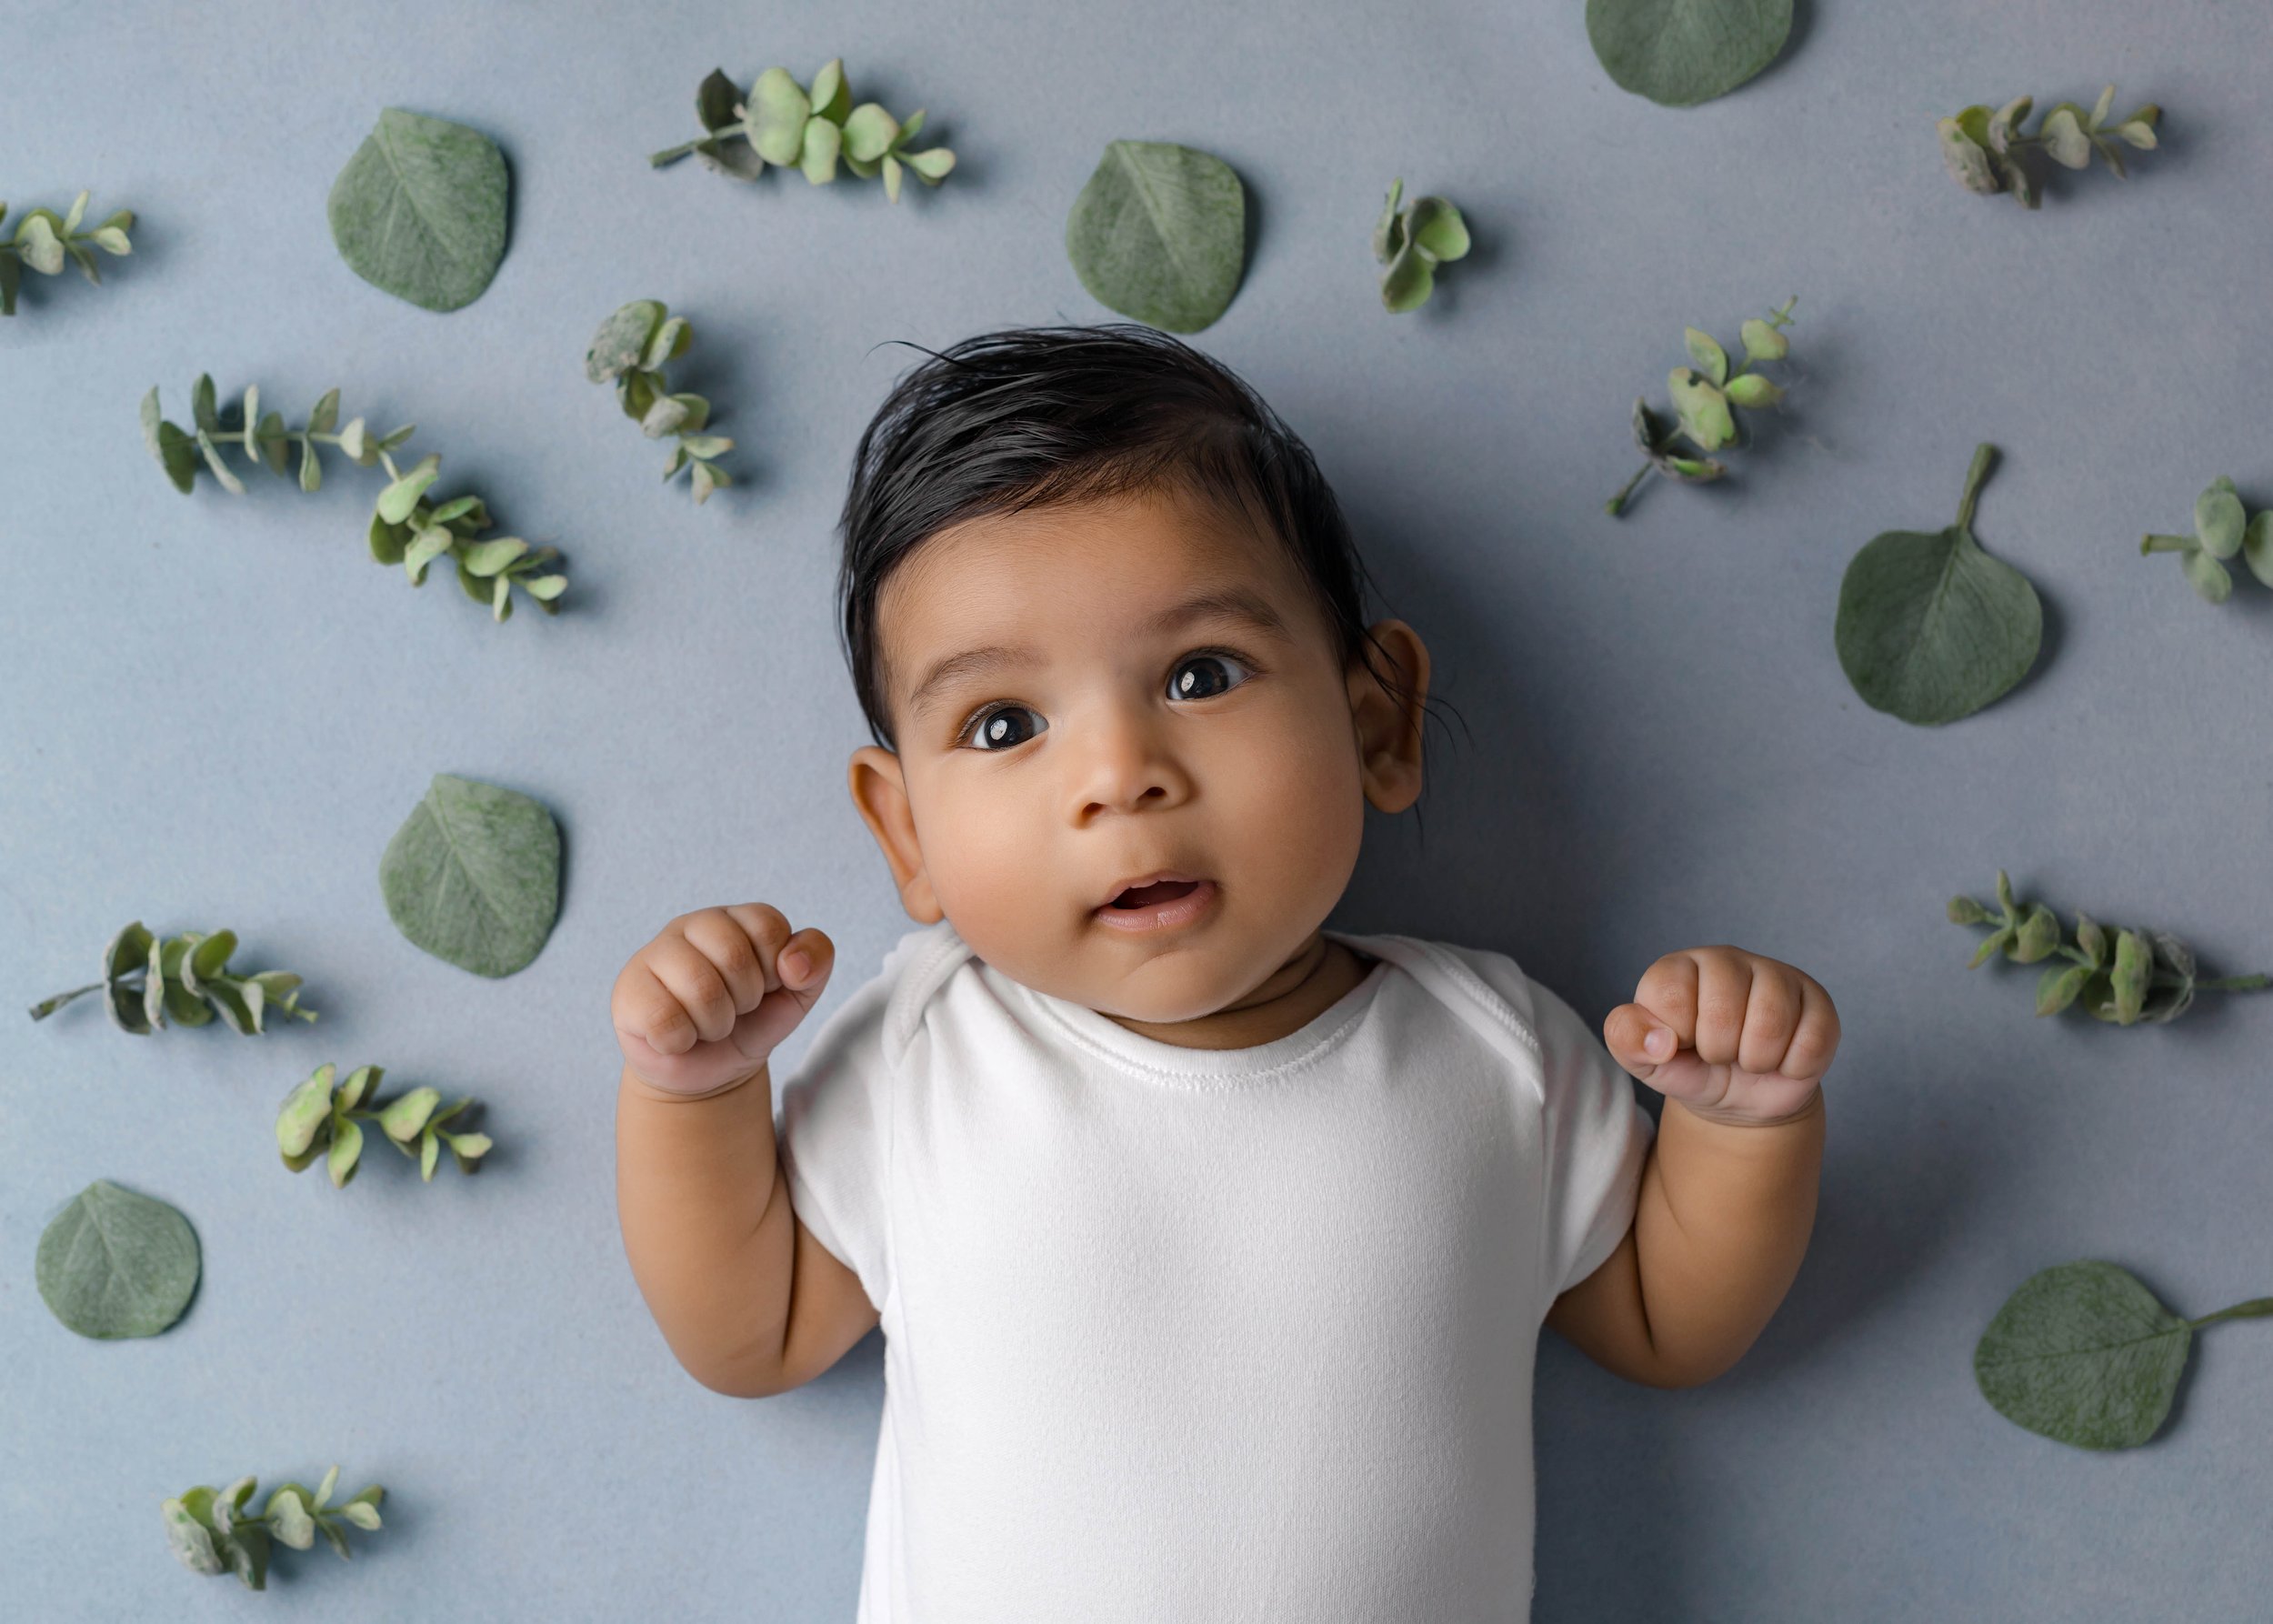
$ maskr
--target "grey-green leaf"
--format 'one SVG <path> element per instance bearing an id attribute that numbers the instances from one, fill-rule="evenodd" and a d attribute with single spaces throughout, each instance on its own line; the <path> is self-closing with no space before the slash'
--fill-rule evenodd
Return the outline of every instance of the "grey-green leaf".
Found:
<path id="1" fill-rule="evenodd" d="M 1586 17 L 1589 41 L 1607 75 L 1623 88 L 1668 106 L 1692 105 L 1728 93 L 1764 70 L 1784 48 L 1793 23 L 1793 0 L 1588 0 Z"/>
<path id="2" fill-rule="evenodd" d="M 38 1245 L 35 1269 L 39 1293 L 58 1319 L 81 1336 L 105 1339 L 155 1336 L 177 1321 L 194 1293 L 199 1274 L 200 1254 L 196 1238 L 185 1218 L 171 1206 L 101 1179 L 90 1184 L 45 1228 Z"/>
<path id="3" fill-rule="evenodd" d="M 388 911 L 399 929 L 415 946 L 474 973 L 493 977 L 510 975 L 532 962 L 550 933 L 558 907 L 560 837 L 549 811 L 526 795 L 451 775 L 437 774 L 421 802 L 390 841 L 380 865 L 380 881 Z"/>
<path id="4" fill-rule="evenodd" d="M 1196 149 L 1168 143 L 1112 141 L 1066 218 L 1066 248 L 1081 283 L 1095 298 L 1121 314 L 1172 332 L 1189 333 L 1206 329 L 1225 312 L 1239 286 L 1245 257 L 1245 194 L 1239 179 L 1221 159 Z"/>
<path id="5" fill-rule="evenodd" d="M 586 376 L 594 383 L 610 381 L 638 366 L 651 337 L 665 319 L 666 307 L 656 300 L 640 299 L 626 304 L 611 315 L 599 329 L 586 355 Z"/>
<path id="6" fill-rule="evenodd" d="M 389 107 L 335 180 L 326 206 L 335 244 L 350 268 L 370 284 L 426 309 L 446 313 L 468 304 L 488 286 L 506 251 L 508 185 L 506 166 L 501 152 L 487 137 L 464 125 Z"/>
<path id="7" fill-rule="evenodd" d="M 2135 1447 L 2148 1442 L 2166 1418 L 2187 1358 L 2191 1335 L 2188 1322 L 2169 1311 L 2134 1276 L 2110 1262 L 2079 1261 L 2047 1268 L 2031 1277 L 2002 1306 L 1976 1347 L 1974 1362 L 1977 1383 L 1985 1398 L 2008 1419 L 2037 1433 L 2077 1447 L 2101 1450 Z"/>
<path id="8" fill-rule="evenodd" d="M 2008 692 L 2034 665 L 2042 640 L 2042 604 L 2021 572 L 1983 552 L 1969 528 L 1974 502 L 1995 452 L 1985 444 L 1977 450 L 1957 524 L 1937 533 L 1886 532 L 1865 546 L 1849 564 L 1842 582 L 1834 636 L 1841 665 L 1857 693 L 1874 707 L 1921 727 L 1945 724 L 1974 713 Z"/>

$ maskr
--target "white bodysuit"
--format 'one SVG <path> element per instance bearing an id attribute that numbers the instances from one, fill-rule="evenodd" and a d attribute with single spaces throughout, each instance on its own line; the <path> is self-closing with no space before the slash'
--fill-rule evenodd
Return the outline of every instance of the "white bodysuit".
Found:
<path id="1" fill-rule="evenodd" d="M 1326 934 L 1374 960 L 1363 982 L 1296 1033 L 1247 1049 L 1187 1049 L 1134 1034 L 1095 1011 L 1023 987 L 986 965 L 945 922 L 906 934 L 874 978 L 829 1017 L 784 1089 L 780 1139 L 795 1210 L 818 1240 L 856 1272 L 882 1318 L 886 1388 L 866 1536 L 859 1624 L 1454 1623 L 1527 1619 L 1533 1579 L 1532 1378 L 1537 1337 L 1555 1297 L 1601 1265 L 1630 1226 L 1653 1123 L 1593 1030 L 1505 955 L 1390 935 Z"/>

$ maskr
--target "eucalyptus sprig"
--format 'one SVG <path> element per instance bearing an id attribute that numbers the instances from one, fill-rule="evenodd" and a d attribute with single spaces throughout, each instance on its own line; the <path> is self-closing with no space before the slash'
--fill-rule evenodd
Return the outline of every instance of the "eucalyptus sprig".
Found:
<path id="1" fill-rule="evenodd" d="M 131 253 L 129 232 L 136 221 L 132 210 L 119 210 L 92 228 L 81 229 L 91 194 L 83 189 L 63 216 L 45 207 L 35 207 L 18 220 L 12 237 L 0 241 L 0 316 L 15 316 L 23 266 L 49 276 L 60 274 L 67 259 L 77 263 L 90 283 L 99 286 L 102 278 L 95 248 L 117 257 Z M 0 222 L 5 219 L 8 205 L 0 201 Z"/>
<path id="2" fill-rule="evenodd" d="M 318 1015 L 297 1005 L 301 977 L 270 970 L 244 976 L 231 974 L 226 965 L 238 942 L 234 931 L 224 930 L 209 935 L 191 932 L 160 939 L 136 920 L 115 934 L 104 953 L 104 979 L 51 997 L 31 1007 L 30 1016 L 36 1022 L 85 994 L 103 989 L 111 1022 L 128 1032 L 144 1036 L 172 1022 L 189 1028 L 210 1024 L 216 1010 L 241 1035 L 261 1034 L 269 1017 L 279 1014 L 313 1023 Z"/>
<path id="3" fill-rule="evenodd" d="M 670 316 L 662 301 L 642 299 L 624 305 L 601 326 L 585 361 L 587 378 L 594 383 L 614 382 L 619 405 L 650 439 L 676 434 L 678 441 L 663 476 L 666 483 L 688 467 L 696 505 L 704 503 L 714 489 L 733 483 L 710 459 L 732 448 L 732 438 L 705 433 L 712 409 L 704 396 L 670 392 L 665 370 L 668 362 L 685 354 L 692 342 L 692 327 L 683 317 Z"/>
<path id="4" fill-rule="evenodd" d="M 1380 279 L 1383 306 L 1392 313 L 1408 312 L 1427 303 L 1433 291 L 1435 269 L 1443 263 L 1463 258 L 1471 249 L 1471 238 L 1458 207 L 1441 196 L 1423 196 L 1400 209 L 1402 177 L 1394 180 L 1371 238 L 1374 257 L 1386 267 Z"/>
<path id="5" fill-rule="evenodd" d="M 2119 142 L 2143 151 L 2156 147 L 2159 106 L 2144 104 L 2108 128 L 2116 86 L 2108 84 L 2092 109 L 2064 100 L 2045 114 L 2033 135 L 2020 130 L 2034 105 L 2033 97 L 2020 96 L 1995 111 L 1978 104 L 1937 122 L 1943 156 L 1951 175 L 1969 191 L 1988 195 L 2008 189 L 2025 207 L 2037 208 L 2041 199 L 2032 155 L 2039 151 L 2068 169 L 2087 169 L 2096 150 L 2119 179 L 2128 174 Z"/>
<path id="6" fill-rule="evenodd" d="M 419 1160 L 423 1180 L 432 1181 L 443 1143 L 447 1143 L 459 1170 L 471 1174 L 494 1144 L 485 1133 L 448 1131 L 445 1126 L 476 1104 L 469 1096 L 443 1108 L 438 1090 L 422 1085 L 381 1106 L 375 1097 L 383 1068 L 373 1066 L 359 1067 L 335 1086 L 336 1067 L 326 1062 L 294 1088 L 284 1102 L 275 1126 L 279 1152 L 286 1167 L 297 1173 L 323 1155 L 334 1188 L 343 1188 L 356 1173 L 365 1139 L 361 1122 L 375 1122 L 387 1143 Z"/>
<path id="7" fill-rule="evenodd" d="M 256 1487 L 256 1478 L 245 1476 L 217 1491 L 203 1484 L 162 1503 L 161 1510 L 169 1546 L 181 1563 L 201 1576 L 234 1572 L 248 1589 L 265 1589 L 273 1540 L 302 1551 L 312 1548 L 318 1532 L 344 1560 L 351 1558 L 343 1523 L 373 1532 L 383 1526 L 378 1508 L 386 1491 L 374 1483 L 335 1507 L 329 1503 L 339 1476 L 336 1465 L 330 1468 L 314 1490 L 289 1480 L 270 1492 L 262 1512 L 246 1511 Z"/>
<path id="8" fill-rule="evenodd" d="M 408 424 L 382 436 L 373 434 L 359 416 L 338 427 L 339 390 L 330 390 L 315 404 L 305 426 L 290 428 L 278 412 L 261 412 L 258 386 L 248 386 L 239 406 L 219 406 L 210 375 L 199 375 L 192 392 L 193 433 L 162 417 L 157 386 L 144 398 L 140 413 L 146 445 L 177 489 L 189 495 L 203 467 L 230 494 L 244 495 L 246 487 L 221 454 L 223 445 L 236 445 L 252 466 L 286 475 L 295 444 L 300 448 L 296 479 L 302 491 L 315 492 L 323 480 L 317 446 L 334 446 L 360 466 L 383 466 L 390 482 L 377 496 L 367 534 L 370 555 L 382 565 L 402 564 L 412 585 L 422 586 L 427 567 L 446 554 L 453 558 L 462 589 L 474 601 L 490 606 L 496 621 L 510 617 L 516 584 L 550 616 L 568 582 L 556 565 L 557 550 L 550 546 L 534 548 L 517 536 L 473 539 L 492 524 L 485 503 L 477 496 L 461 496 L 430 506 L 425 497 L 438 477 L 440 456 L 432 453 L 406 471 L 392 455 L 416 432 Z"/>
<path id="9" fill-rule="evenodd" d="M 1744 358 L 1732 367 L 1728 355 L 1714 338 L 1694 326 L 1684 330 L 1692 366 L 1673 369 L 1667 381 L 1678 420 L 1669 428 L 1651 412 L 1645 398 L 1637 398 L 1631 421 L 1633 437 L 1648 459 L 1605 506 L 1606 513 L 1618 517 L 1635 489 L 1653 470 L 1681 483 L 1708 483 L 1724 477 L 1727 468 L 1711 454 L 1738 441 L 1737 409 L 1771 407 L 1783 397 L 1783 388 L 1750 367 L 1756 363 L 1785 361 L 1789 346 L 1781 330 L 1791 324 L 1795 296 L 1765 317 L 1745 321 L 1740 330 Z M 1675 451 L 1675 440 L 1686 437 L 1704 456 L 1689 456 Z"/>
<path id="10" fill-rule="evenodd" d="M 2259 581 L 2273 587 L 2273 509 L 2248 516 L 2231 479 L 2221 476 L 2196 499 L 2193 536 L 2148 534 L 2139 545 L 2142 556 L 2160 552 L 2177 552 L 2189 583 L 2200 597 L 2212 604 L 2223 604 L 2230 596 L 2234 578 L 2225 564 L 2238 553 Z"/>
<path id="11" fill-rule="evenodd" d="M 651 165 L 661 167 L 692 153 L 717 173 L 755 181 L 768 165 L 800 167 L 813 185 L 833 182 L 839 160 L 863 179 L 881 174 L 888 198 L 897 203 L 904 170 L 936 186 L 954 168 L 955 154 L 943 146 L 914 151 L 907 145 L 922 129 L 926 114 L 919 109 L 901 122 L 873 100 L 854 106 L 841 57 L 824 64 L 807 91 L 785 67 L 770 67 L 759 75 L 746 96 L 722 69 L 715 69 L 696 89 L 696 110 L 706 135 L 650 155 Z"/>
<path id="12" fill-rule="evenodd" d="M 1998 870 L 1996 913 L 1963 893 L 1948 900 L 1947 917 L 1960 925 L 1991 924 L 1996 927 L 1980 943 L 1968 967 L 1977 967 L 2000 952 L 2014 963 L 2031 964 L 2057 957 L 2067 962 L 2049 965 L 2039 976 L 2035 1006 L 2038 1016 L 2054 1015 L 2077 1003 L 2099 1020 L 2125 1026 L 2171 1021 L 2187 1010 L 2198 992 L 2262 990 L 2273 985 L 2273 977 L 2258 974 L 2216 978 L 2200 977 L 2193 953 L 2183 941 L 2161 930 L 2106 927 L 2078 911 L 2073 943 L 2068 941 L 2058 917 L 2041 902 L 2023 907 L 2017 899 L 2006 871 Z"/>

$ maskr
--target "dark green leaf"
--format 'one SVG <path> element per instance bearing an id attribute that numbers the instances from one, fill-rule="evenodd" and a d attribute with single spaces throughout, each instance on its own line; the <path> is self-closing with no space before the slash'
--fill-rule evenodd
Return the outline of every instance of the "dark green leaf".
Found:
<path id="1" fill-rule="evenodd" d="M 1116 312 L 1172 332 L 1191 333 L 1205 329 L 1222 315 L 1239 287 L 1245 256 L 1245 196 L 1241 183 L 1227 164 L 1208 154 L 1174 144 L 1118 140 L 1112 142 L 1073 206 L 1066 226 L 1066 250 L 1083 285 L 1092 296 Z"/>
<path id="2" fill-rule="evenodd" d="M 1838 658 L 1856 692 L 1874 707 L 1921 727 L 1941 725 L 1972 714 L 2008 692 L 2034 665 L 2041 642 L 2043 611 L 2034 588 L 2018 570 L 1983 552 L 1970 529 L 1974 501 L 1994 454 L 1986 444 L 1978 449 L 1956 524 L 1938 533 L 1887 532 L 1873 539 L 1850 562 L 1842 583 L 1835 631 Z"/>
<path id="3" fill-rule="evenodd" d="M 105 1339 L 155 1336 L 178 1320 L 194 1292 L 199 1274 L 199 1249 L 195 1235 L 183 1214 L 168 1205 L 99 1179 L 89 1185 L 45 1228 L 36 1249 L 35 1274 L 40 1295 L 59 1320 L 81 1336 Z"/>
<path id="4" fill-rule="evenodd" d="M 1783 49 L 1792 25 L 1793 0 L 1588 0 L 1586 15 L 1589 41 L 1607 73 L 1623 88 L 1666 105 L 1685 106 L 1712 99 L 1737 88 L 1766 68 Z"/>
<path id="5" fill-rule="evenodd" d="M 506 250 L 508 180 L 504 156 L 487 137 L 463 125 L 389 107 L 337 177 L 326 208 L 335 245 L 351 269 L 375 286 L 426 309 L 446 313 L 468 304 L 487 287 Z"/>
<path id="6" fill-rule="evenodd" d="M 1974 1367 L 1979 1391 L 2000 1414 L 2031 1431 L 2082 1449 L 2110 1449 L 2136 1447 L 2151 1439 L 2168 1413 L 2187 1358 L 2191 1335 L 2188 1322 L 2168 1311 L 2132 1274 L 2109 1262 L 2083 1261 L 2053 1267 L 2030 1277 L 1999 1309 L 1975 1349 Z"/>
<path id="7" fill-rule="evenodd" d="M 442 773 L 389 844 L 380 867 L 381 887 L 391 917 L 407 939 L 431 954 L 479 975 L 503 977 L 533 961 L 550 933 L 558 907 L 560 840 L 557 826 L 546 807 L 523 794 Z M 492 589 L 483 581 L 480 594 L 487 599 Z"/>

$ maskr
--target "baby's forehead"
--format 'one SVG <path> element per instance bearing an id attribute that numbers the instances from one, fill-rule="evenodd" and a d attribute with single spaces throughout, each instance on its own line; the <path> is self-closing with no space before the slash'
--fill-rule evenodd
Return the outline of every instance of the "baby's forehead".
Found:
<path id="1" fill-rule="evenodd" d="M 1308 584 L 1286 546 L 1267 526 L 1197 494 L 1172 488 L 981 513 L 944 526 L 910 550 L 882 585 L 877 599 L 878 627 L 888 653 L 936 635 L 952 637 L 985 625 L 1053 623 L 1077 605 L 1103 600 L 1119 607 L 1115 624 L 1166 608 L 1197 593 L 1241 594 L 1261 601 L 1292 631 L 1307 610 Z"/>

